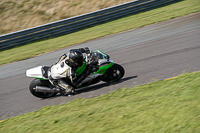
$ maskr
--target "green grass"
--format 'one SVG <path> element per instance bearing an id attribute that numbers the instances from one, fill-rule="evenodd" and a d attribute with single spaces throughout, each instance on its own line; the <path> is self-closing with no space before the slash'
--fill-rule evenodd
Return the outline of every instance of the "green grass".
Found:
<path id="1" fill-rule="evenodd" d="M 56 50 L 84 42 L 94 39 L 113 34 L 132 29 L 138 28 L 147 25 L 167 20 L 182 16 L 196 12 L 200 12 L 200 1 L 198 0 L 185 0 L 180 2 L 160 8 L 127 17 L 114 21 L 104 24 L 87 29 L 74 33 L 60 37 L 34 43 L 19 47 L 14 48 L 9 50 L 1 51 L 0 54 L 0 65 L 8 63 L 25 59 L 33 57 L 37 55 L 43 54 L 43 53 Z"/>
<path id="2" fill-rule="evenodd" d="M 181 75 L 177 78 L 168 80 L 154 82 L 128 89 L 124 88 L 101 96 L 89 99 L 77 99 L 62 105 L 48 106 L 37 111 L 15 117 L 4 121 L 0 123 L 0 132 L 5 133 L 9 132 L 24 133 L 22 132 L 31 133 L 37 133 L 41 132 L 44 133 L 49 132 L 54 133 L 61 132 L 74 133 L 78 132 L 83 133 L 101 133 L 99 132 L 108 133 L 132 133 L 136 132 L 141 133 L 167 133 L 171 132 L 190 133 L 200 133 L 200 76 L 200 72 L 196 72 L 190 74 L 186 73 Z"/>

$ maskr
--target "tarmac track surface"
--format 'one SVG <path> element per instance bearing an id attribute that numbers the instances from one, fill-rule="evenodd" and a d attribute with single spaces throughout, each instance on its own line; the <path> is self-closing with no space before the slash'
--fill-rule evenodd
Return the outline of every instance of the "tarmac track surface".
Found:
<path id="1" fill-rule="evenodd" d="M 0 120 L 16 116 L 17 115 L 37 110 L 45 106 L 50 105 L 62 104 L 77 98 L 89 98 L 99 96 L 123 87 L 132 87 L 138 85 L 143 84 L 157 80 L 162 80 L 168 78 L 173 77 L 185 72 L 200 71 L 200 13 L 196 13 L 187 16 L 151 25 L 141 28 L 101 38 L 78 45 L 57 51 L 52 52 L 29 59 L 22 61 L 0 66 Z M 119 82 L 115 84 L 110 84 L 102 82 L 95 85 L 78 90 L 78 94 L 71 97 L 62 96 L 62 95 L 47 99 L 40 99 L 31 95 L 28 89 L 29 83 L 34 79 L 25 77 L 25 71 L 30 68 L 41 65 L 50 65 L 57 61 L 57 60 L 62 53 L 66 53 L 69 49 L 83 47 L 87 46 L 92 49 L 100 49 L 109 54 L 116 63 L 120 64 L 124 67 L 126 72 L 124 78 Z"/>

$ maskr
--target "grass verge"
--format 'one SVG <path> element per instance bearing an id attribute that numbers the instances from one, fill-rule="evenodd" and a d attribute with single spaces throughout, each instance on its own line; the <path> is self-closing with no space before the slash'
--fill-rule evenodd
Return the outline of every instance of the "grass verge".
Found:
<path id="1" fill-rule="evenodd" d="M 1 20 L 0 29 L 0 34 L 4 34 L 33 27 L 36 26 L 67 18 L 83 14 L 109 7 L 127 2 L 132 0 L 58 0 L 46 0 L 48 1 L 40 0 L 0 0 L 0 22 Z"/>
<path id="2" fill-rule="evenodd" d="M 0 52 L 0 65 L 8 63 L 25 59 L 33 57 L 37 55 L 42 54 L 46 52 L 52 51 L 63 48 L 73 45 L 88 41 L 94 39 L 105 36 L 136 28 L 155 23 L 171 19 L 189 14 L 200 11 L 200 1 L 198 0 L 183 0 L 183 1 L 170 5 L 160 8 L 130 16 L 114 21 L 104 24 L 87 29 L 74 33 L 60 37 L 30 44 L 3 51 Z"/>
<path id="3" fill-rule="evenodd" d="M 199 133 L 200 131 L 200 90 L 200 72 L 191 73 L 191 74 L 185 73 L 174 79 L 159 81 L 143 85 L 128 89 L 124 88 L 108 94 L 102 95 L 98 97 L 89 99 L 77 99 L 62 105 L 48 106 L 37 111 L 15 117 L 4 121 L 0 123 L 0 132 L 15 132 L 19 133 L 27 132 L 25 133 L 33 132 L 35 133 L 40 132 L 44 133 L 49 132 L 55 133 L 60 132 L 79 132 L 83 133 L 106 132 L 110 133 L 113 132 L 117 133 L 122 132 L 144 132 L 153 133 L 176 132 Z"/>

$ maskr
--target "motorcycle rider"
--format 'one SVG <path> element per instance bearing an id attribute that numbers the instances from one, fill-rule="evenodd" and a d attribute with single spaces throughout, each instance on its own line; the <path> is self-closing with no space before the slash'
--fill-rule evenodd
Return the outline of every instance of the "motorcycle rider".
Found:
<path id="1" fill-rule="evenodd" d="M 60 66 L 64 68 L 65 63 L 66 64 L 69 66 L 65 71 L 64 70 L 65 74 L 63 73 L 66 77 L 54 75 L 56 74 L 51 71 L 49 73 L 49 81 L 55 86 L 64 90 L 65 90 L 66 95 L 70 95 L 74 93 L 74 86 L 76 86 L 80 84 L 90 73 L 96 71 L 94 70 L 98 70 L 98 61 L 97 59 L 93 57 L 92 52 L 88 47 L 85 48 L 73 49 L 69 51 L 67 55 L 65 54 L 62 55 L 59 59 L 57 63 L 50 68 L 52 69 L 56 64 L 61 63 Z M 84 71 L 79 75 L 77 77 L 76 70 L 79 68 L 83 65 L 84 61 L 86 62 L 86 67 Z M 70 79 L 72 84 L 68 85 L 66 81 L 68 79 Z M 84 52 L 86 55 L 86 59 L 84 59 L 83 54 Z"/>

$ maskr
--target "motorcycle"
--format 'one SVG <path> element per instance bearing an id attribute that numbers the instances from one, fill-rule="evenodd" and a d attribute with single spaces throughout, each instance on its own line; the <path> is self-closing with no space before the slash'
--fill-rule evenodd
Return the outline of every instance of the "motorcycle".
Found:
<path id="1" fill-rule="evenodd" d="M 91 85 L 95 84 L 101 81 L 106 82 L 115 82 L 119 80 L 123 77 L 125 72 L 123 67 L 121 65 L 114 63 L 112 59 L 109 55 L 104 52 L 100 50 L 96 50 L 92 52 L 92 58 L 94 58 L 98 60 L 98 66 L 100 67 L 96 68 L 95 66 L 90 70 L 93 70 L 79 85 L 75 86 L 72 85 L 71 80 L 67 77 L 62 76 L 69 85 L 73 86 L 73 93 L 75 93 L 77 89 L 85 87 Z M 62 89 L 57 87 L 52 84 L 51 83 L 48 78 L 49 73 L 49 69 L 52 67 L 46 66 L 39 66 L 27 70 L 26 72 L 26 76 L 29 77 L 36 78 L 30 83 L 29 88 L 31 94 L 39 98 L 49 98 L 54 96 L 58 94 L 59 93 L 63 93 L 66 91 Z M 58 62 L 55 66 L 56 68 L 54 72 L 60 75 L 67 72 L 68 71 L 63 71 L 64 62 L 62 61 Z M 76 75 L 79 76 L 86 68 L 86 62 L 84 62 L 83 65 L 76 70 Z M 84 56 L 85 61 L 89 60 L 87 56 Z M 65 67 L 70 67 L 66 65 L 65 63 Z"/>

